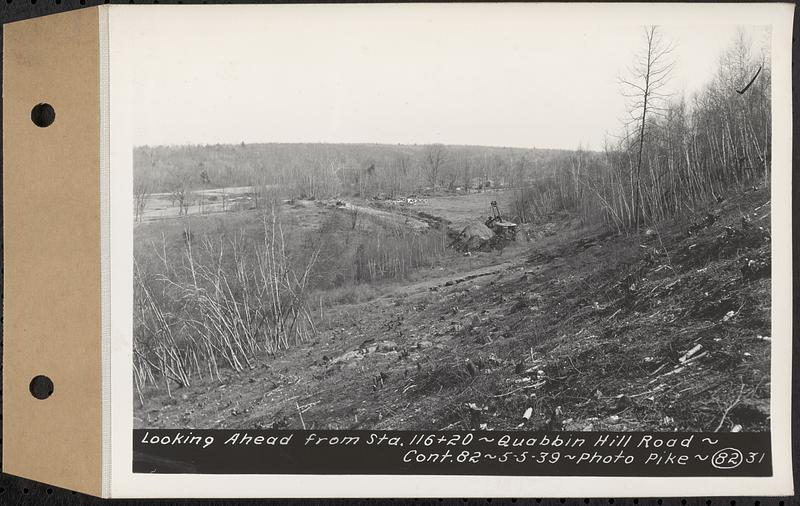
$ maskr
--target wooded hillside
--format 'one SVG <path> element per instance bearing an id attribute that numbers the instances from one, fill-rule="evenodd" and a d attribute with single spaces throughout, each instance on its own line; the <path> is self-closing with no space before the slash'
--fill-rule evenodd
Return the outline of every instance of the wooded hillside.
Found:
<path id="1" fill-rule="evenodd" d="M 154 193 L 220 187 L 279 185 L 285 189 L 288 197 L 309 197 L 320 198 L 341 195 L 368 197 L 384 194 L 390 197 L 421 191 L 426 188 L 463 189 L 475 188 L 480 185 L 520 186 L 544 168 L 566 159 L 569 151 L 558 150 L 471 146 L 358 144 L 285 144 L 277 143 L 247 144 L 236 145 L 207 145 L 139 147 L 134 150 L 134 165 L 137 192 Z"/>

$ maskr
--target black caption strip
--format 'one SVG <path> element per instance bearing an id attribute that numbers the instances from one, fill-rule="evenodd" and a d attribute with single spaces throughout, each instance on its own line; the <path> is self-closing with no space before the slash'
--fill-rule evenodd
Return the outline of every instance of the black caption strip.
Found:
<path id="1" fill-rule="evenodd" d="M 532 432 L 436 432 L 384 431 L 320 431 L 154 430 L 139 429 L 133 431 L 133 473 L 261 474 L 403 474 L 557 476 L 637 476 L 648 477 L 747 476 L 760 477 L 772 475 L 770 433 L 702 433 Z"/>

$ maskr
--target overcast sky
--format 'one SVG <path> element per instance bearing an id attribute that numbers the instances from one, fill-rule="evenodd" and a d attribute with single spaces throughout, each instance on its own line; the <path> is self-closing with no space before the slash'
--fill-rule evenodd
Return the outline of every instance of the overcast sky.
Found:
<path id="1" fill-rule="evenodd" d="M 626 108 L 617 79 L 642 45 L 643 18 L 616 16 L 601 18 L 575 5 L 558 10 L 519 5 L 258 6 L 190 7 L 127 10 L 125 17 L 112 17 L 111 37 L 125 37 L 126 55 L 120 58 L 136 78 L 135 139 L 136 145 L 260 142 L 334 142 L 475 144 L 504 146 L 600 149 L 606 133 L 617 133 Z M 737 19 L 726 15 L 736 5 L 720 3 L 717 17 L 688 16 L 664 18 L 663 37 L 675 45 L 672 90 L 690 94 L 711 79 L 720 55 L 734 37 Z M 748 28 L 757 43 L 766 39 L 764 29 Z"/>

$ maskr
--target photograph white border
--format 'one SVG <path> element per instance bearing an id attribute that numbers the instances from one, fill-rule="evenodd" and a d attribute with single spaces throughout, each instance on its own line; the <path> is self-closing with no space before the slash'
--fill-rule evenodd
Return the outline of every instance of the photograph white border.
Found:
<path id="1" fill-rule="evenodd" d="M 110 191 L 109 208 L 110 286 L 104 301 L 110 342 L 106 344 L 110 354 L 105 398 L 111 403 L 103 412 L 110 415 L 110 467 L 104 479 L 111 497 L 583 497 L 650 497 L 734 495 L 792 495 L 792 469 L 790 435 L 792 331 L 791 218 L 791 49 L 793 4 L 371 4 L 347 5 L 103 6 L 101 16 L 107 13 L 110 96 L 110 130 L 102 134 L 110 136 Z M 579 22 L 630 24 L 696 24 L 701 27 L 705 22 L 772 26 L 772 34 L 772 260 L 772 328 L 771 401 L 773 476 L 761 478 L 723 477 L 667 478 L 625 477 L 560 477 L 389 475 L 250 475 L 136 474 L 132 472 L 133 388 L 132 381 L 133 233 L 132 183 L 134 112 L 137 106 L 135 80 L 128 72 L 136 38 L 147 35 L 129 30 L 128 16 L 157 16 L 169 11 L 238 9 L 244 17 L 253 9 L 290 10 L 299 17 L 309 10 L 329 10 L 332 17 L 344 14 L 355 16 L 378 9 L 415 9 L 422 16 L 452 23 L 464 11 L 496 8 L 519 9 L 519 16 L 551 16 L 554 24 Z M 175 26 L 177 38 L 180 30 L 191 30 L 190 25 Z M 236 27 L 223 27 L 213 36 L 224 36 L 224 31 Z"/>

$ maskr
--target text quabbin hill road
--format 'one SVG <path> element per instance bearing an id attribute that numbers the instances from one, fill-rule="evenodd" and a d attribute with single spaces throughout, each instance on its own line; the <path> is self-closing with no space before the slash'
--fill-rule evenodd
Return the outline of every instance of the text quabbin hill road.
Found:
<path id="1" fill-rule="evenodd" d="M 133 472 L 140 473 L 264 474 L 403 474 L 555 476 L 772 476 L 770 433 L 737 433 L 487 432 L 333 431 L 309 431 L 161 430 L 138 429 L 133 431 Z"/>

